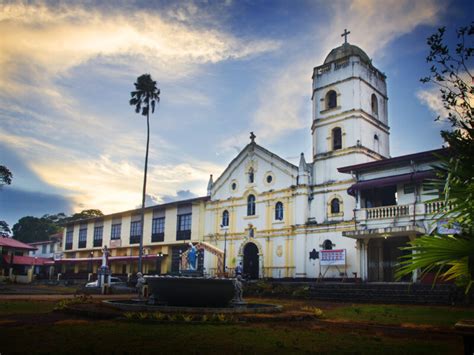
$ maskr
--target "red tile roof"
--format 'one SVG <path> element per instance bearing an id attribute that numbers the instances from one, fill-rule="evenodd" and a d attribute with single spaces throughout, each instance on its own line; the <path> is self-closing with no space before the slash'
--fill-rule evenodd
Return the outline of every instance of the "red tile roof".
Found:
<path id="1" fill-rule="evenodd" d="M 6 237 L 0 237 L 0 246 L 5 247 L 16 249 L 33 250 L 37 250 L 37 248 L 28 244 L 19 241 L 12 238 Z"/>

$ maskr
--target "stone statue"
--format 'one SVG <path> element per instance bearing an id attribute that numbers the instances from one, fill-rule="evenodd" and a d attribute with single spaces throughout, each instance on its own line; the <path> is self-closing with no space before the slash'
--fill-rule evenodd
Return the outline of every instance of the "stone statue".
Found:
<path id="1" fill-rule="evenodd" d="M 189 247 L 187 256 L 188 268 L 189 270 L 194 271 L 196 270 L 197 252 L 197 250 L 195 246 L 191 243 L 189 243 Z"/>
<path id="2" fill-rule="evenodd" d="M 238 304 L 239 303 L 244 303 L 243 298 L 243 291 L 242 276 L 238 274 L 234 280 L 233 282 L 234 286 L 234 298 L 233 302 Z"/>
<path id="3" fill-rule="evenodd" d="M 137 290 L 139 299 L 142 299 L 143 297 L 143 293 L 144 285 L 146 284 L 146 280 L 141 272 L 139 272 L 136 274 L 137 278 L 136 288 Z"/>

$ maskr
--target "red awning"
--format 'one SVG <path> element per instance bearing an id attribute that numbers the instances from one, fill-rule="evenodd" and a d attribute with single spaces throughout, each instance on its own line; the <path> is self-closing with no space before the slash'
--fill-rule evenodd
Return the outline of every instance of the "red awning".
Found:
<path id="1" fill-rule="evenodd" d="M 13 256 L 13 260 L 11 255 L 4 255 L 3 258 L 4 262 L 8 264 L 19 265 L 51 265 L 55 262 L 54 261 L 49 259 L 36 257 L 26 256 Z"/>
<path id="2" fill-rule="evenodd" d="M 431 170 L 428 171 L 423 171 L 412 173 L 397 175 L 368 180 L 358 182 L 354 184 L 347 190 L 350 195 L 354 196 L 356 191 L 358 191 L 388 186 L 395 185 L 399 183 L 406 183 L 417 182 L 436 177 L 435 171 Z"/>
<path id="3" fill-rule="evenodd" d="M 86 263 L 91 262 L 95 263 L 99 263 L 103 262 L 101 257 L 94 257 L 92 258 L 71 258 L 59 259 L 55 260 L 55 263 L 63 264 L 72 263 Z M 139 256 L 112 256 L 108 258 L 109 262 L 124 261 L 133 261 L 138 260 Z M 155 255 L 143 255 L 142 260 L 153 260 L 158 258 L 161 256 Z"/>

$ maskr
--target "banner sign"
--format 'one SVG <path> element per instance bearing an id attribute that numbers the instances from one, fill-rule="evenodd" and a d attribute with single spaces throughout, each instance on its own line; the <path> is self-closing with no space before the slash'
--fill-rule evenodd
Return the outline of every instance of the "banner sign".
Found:
<path id="1" fill-rule="evenodd" d="M 344 249 L 338 249 L 336 250 L 321 250 L 320 253 L 320 265 L 326 265 L 324 266 L 335 265 L 345 265 L 346 263 L 346 250 Z"/>
<path id="2" fill-rule="evenodd" d="M 121 247 L 121 239 L 118 239 L 114 240 L 110 240 L 110 247 L 112 248 Z"/>

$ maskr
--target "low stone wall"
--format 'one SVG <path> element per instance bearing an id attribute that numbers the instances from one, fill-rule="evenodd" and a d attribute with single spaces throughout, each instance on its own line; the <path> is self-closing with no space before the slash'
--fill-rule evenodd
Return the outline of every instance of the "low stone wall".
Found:
<path id="1" fill-rule="evenodd" d="M 321 282 L 289 282 L 267 281 L 258 281 L 245 284 L 244 296 L 281 297 L 311 299 L 329 301 L 372 303 L 417 304 L 447 305 L 464 304 L 472 304 L 474 300 L 472 291 L 469 295 L 464 295 L 464 289 L 461 289 L 452 284 L 429 285 L 400 283 L 347 283 L 337 282 L 333 283 Z"/>

